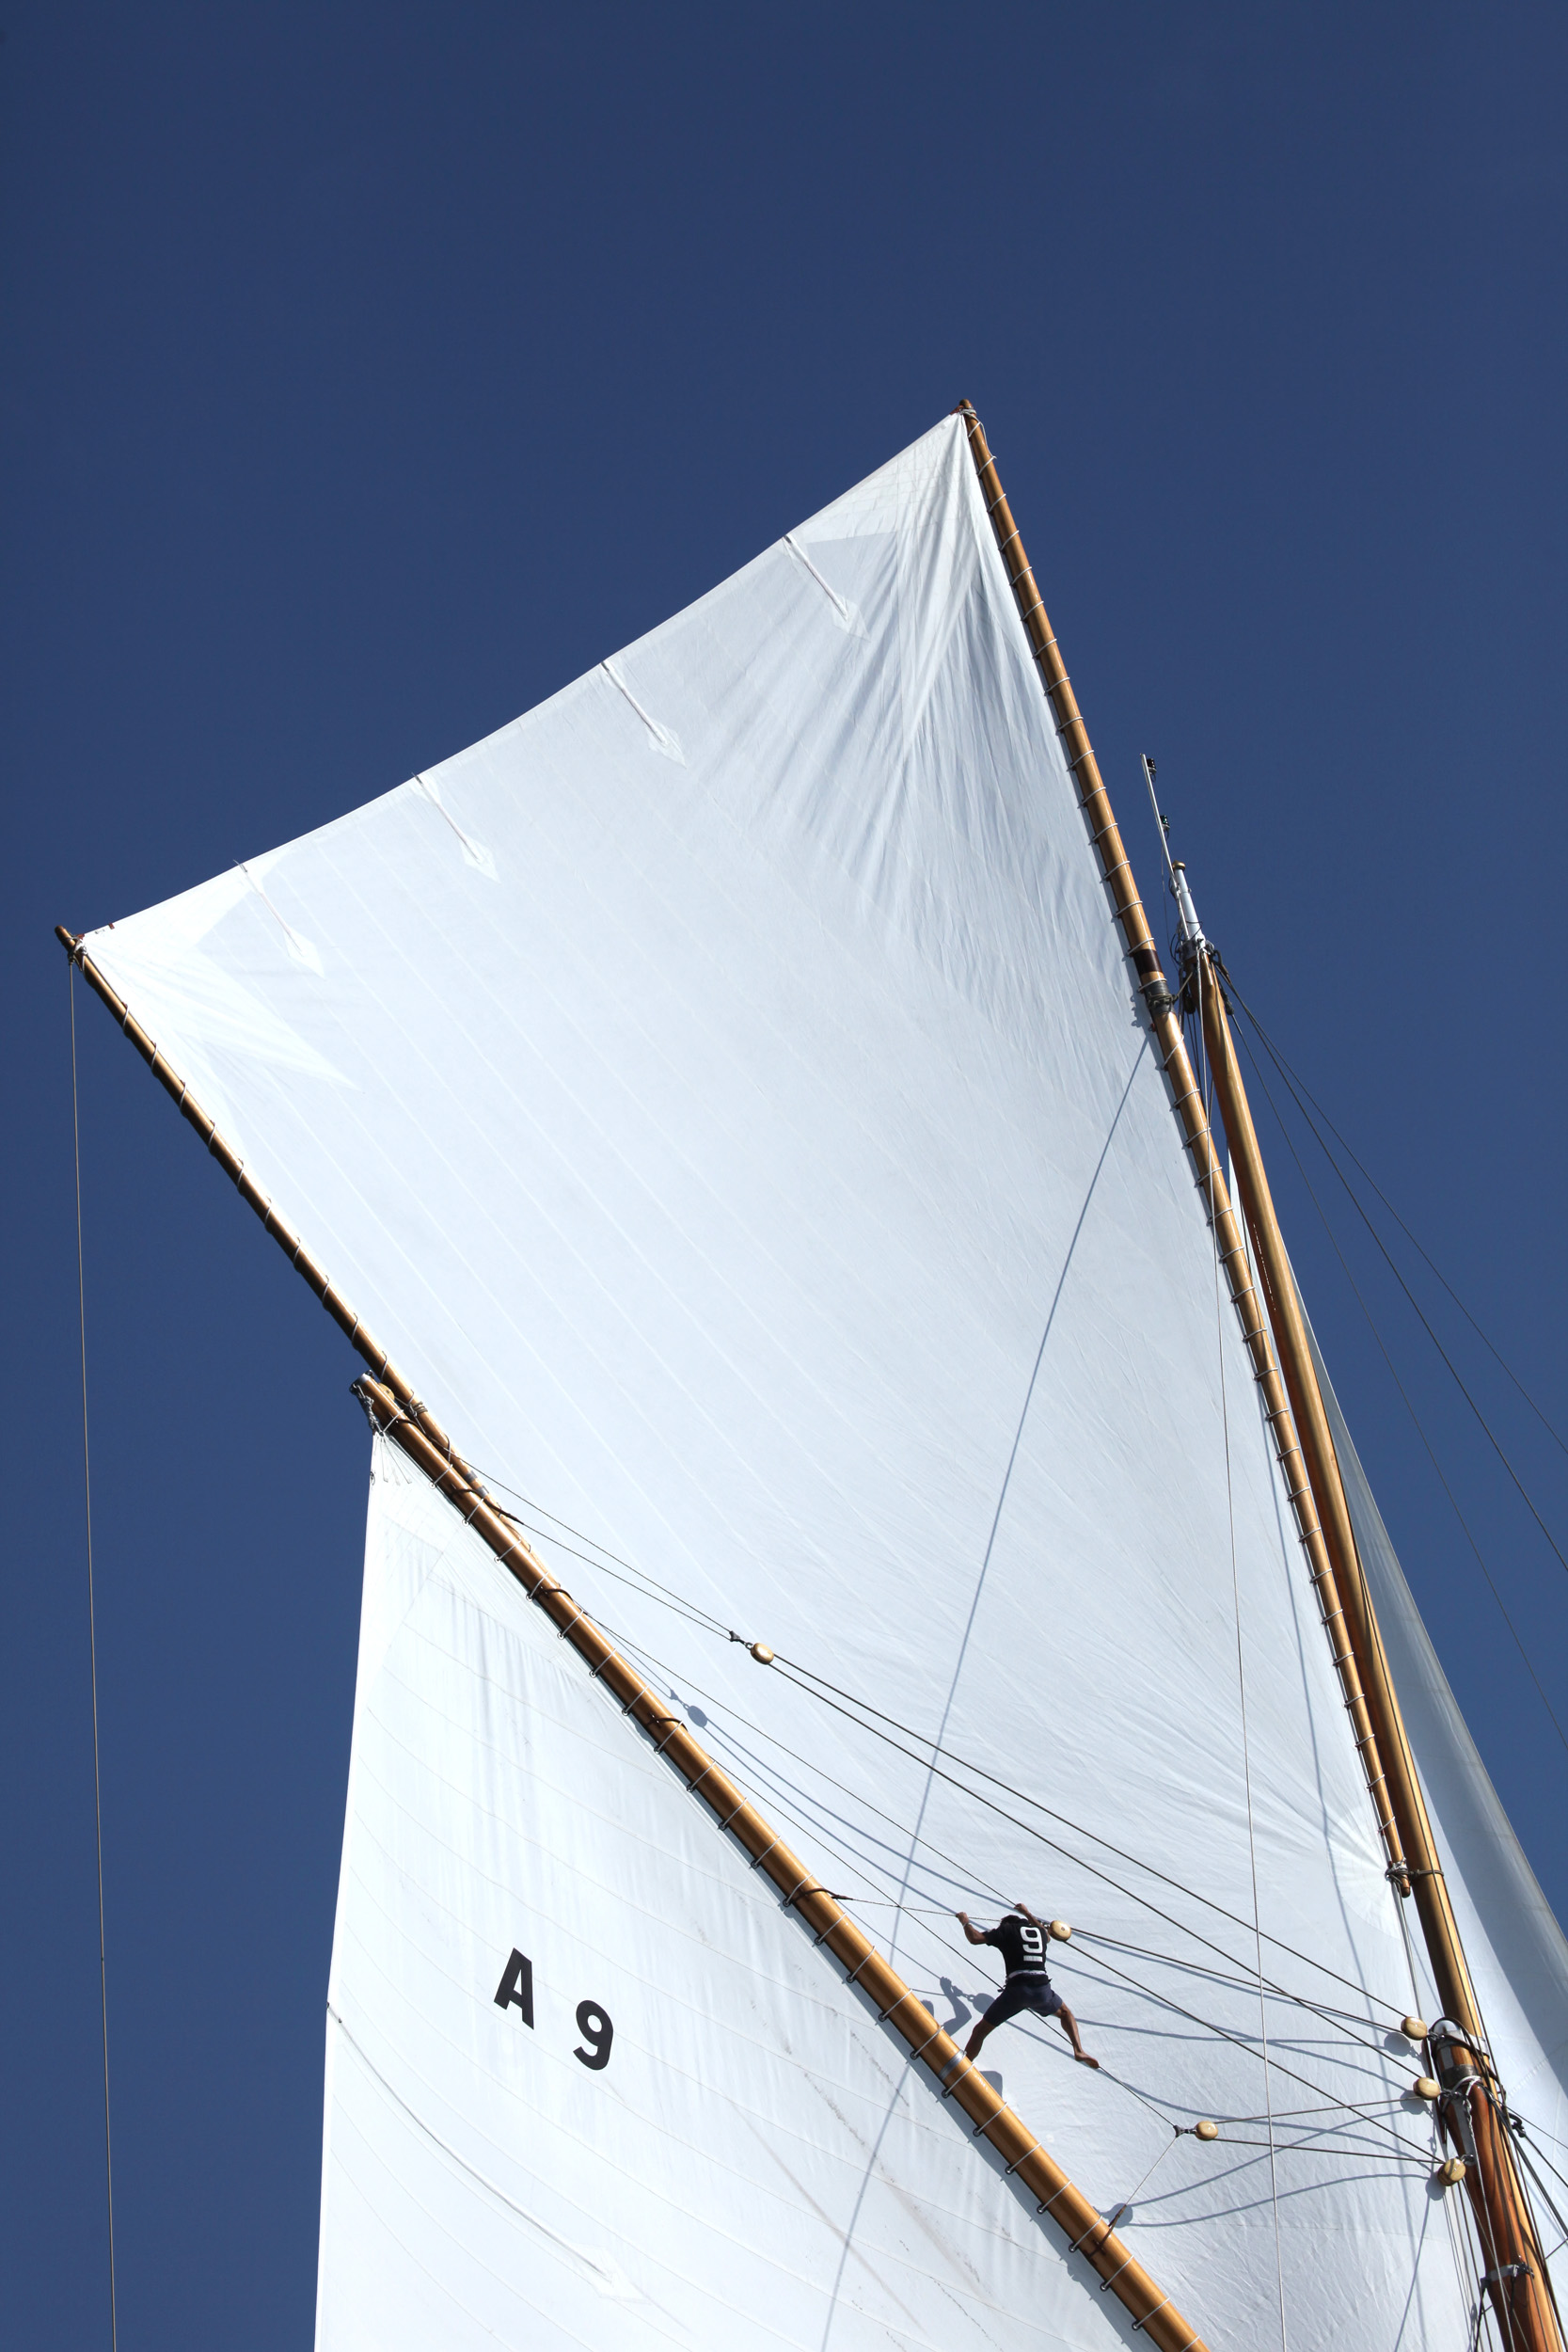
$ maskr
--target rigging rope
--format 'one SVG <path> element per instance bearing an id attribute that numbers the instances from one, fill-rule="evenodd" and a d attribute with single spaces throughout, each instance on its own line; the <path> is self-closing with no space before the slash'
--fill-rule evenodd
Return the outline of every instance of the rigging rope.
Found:
<path id="1" fill-rule="evenodd" d="M 1293 1080 L 1391 1216 L 1557 1445 L 1568 1454 L 1568 1440 L 1558 1431 L 1402 1216 L 1327 1114 L 1267 1035 L 1260 1023 L 1231 983 L 1232 993 L 1288 1083 Z"/>
<path id="2" fill-rule="evenodd" d="M 1235 992 L 1237 1000 L 1264 1045 L 1317 1141 L 1445 1365 L 1560 1565 L 1568 1572 L 1568 1558 L 1551 1532 L 1410 1287 L 1403 1275 L 1323 1138 L 1301 1100 L 1292 1073 L 1244 1000 Z"/>
<path id="3" fill-rule="evenodd" d="M 1303 1184 L 1370 1330 L 1391 1377 L 1436 1475 L 1557 1734 L 1568 1754 L 1568 1739 L 1472 1532 L 1411 1399 L 1400 1376 L 1372 1312 L 1354 1276 L 1329 1219 L 1308 1178 L 1297 1149 L 1271 1092 L 1264 1073 L 1243 1035 L 1242 1041 L 1256 1078 L 1274 1115 Z"/>
<path id="4" fill-rule="evenodd" d="M 1282 2352 L 1289 2352 L 1284 2290 L 1266 2006 L 1262 1967 L 1260 1916 L 1251 1781 L 1246 1697 L 1226 1368 L 1224 1298 L 1218 1240 L 1215 1180 L 1217 1167 L 1211 1153 L 1208 1208 L 1213 1263 L 1216 1339 L 1222 1415 L 1230 1562 L 1232 1581 L 1244 1788 L 1262 2059 L 1266 2107 L 1278 2307 Z M 1203 987 L 1213 982 L 1201 949 L 1195 960 L 1201 1026 Z M 1212 1099 L 1204 1102 L 1205 1120 L 1212 1130 Z M 1207 1087 L 1212 1088 L 1207 1054 L 1202 1064 Z"/>
<path id="5" fill-rule="evenodd" d="M 68 962 L 71 1067 L 74 1179 L 78 1275 L 84 1480 L 93 1755 L 103 2085 L 104 2140 L 111 2329 L 111 2352 L 118 2352 L 118 2310 L 114 2230 L 105 1927 L 95 1599 L 91 1510 L 80 1134 L 74 988 L 75 962 Z"/>
<path id="6" fill-rule="evenodd" d="M 940 1756 L 1069 1831 L 1098 1846 L 1235 1925 L 1250 1931 L 1254 1924 L 1182 1882 L 1004 1780 L 983 1767 L 929 1740 L 914 1729 L 783 1653 L 775 1652 L 770 1670 L 832 1712 L 926 1770 L 931 1757 Z M 1231 1953 L 1151 1900 L 1051 1837 L 1030 1822 L 1022 1820 L 953 1773 L 932 1766 L 936 1775 L 968 1798 L 978 1803 L 1076 1867 L 1083 1869 L 1227 1963 L 1232 1969 L 1243 1966 Z M 743 1639 L 705 1612 L 702 1612 L 619 1555 L 606 1554 L 627 1573 L 621 1576 L 607 1568 L 601 1572 L 664 1606 L 729 1644 Z M 1397 2019 L 1404 2012 L 1404 2006 L 1371 1993 L 1366 1986 L 1264 1931 L 1262 1938 L 1275 1948 L 1359 1994 Z M 1341 2021 L 1346 2012 L 1332 2010 L 1269 1979 L 1263 1979 L 1270 1993 L 1312 2010 L 1326 2022 Z M 554 1519 L 554 1516 L 487 1470 L 482 1473 L 487 1482 L 542 1517 Z M 593 1567 L 600 1566 L 598 1560 L 563 1543 L 558 1547 Z M 918 1745 L 909 1749 L 877 1726 L 883 1724 Z M 506 1515 L 526 1531 L 541 1534 L 541 1539 L 559 1544 L 559 1540 L 529 1527 L 528 1521 Z M 595 1539 L 574 1529 L 582 1542 L 595 1544 Z M 834 1785 L 858 1797 L 859 1793 L 835 1780 Z M 903 1832 L 903 1825 L 883 1815 L 892 1825 Z M 796 1756 L 796 1759 L 815 1770 L 809 1759 Z M 749 1725 L 766 1738 L 772 1738 L 759 1726 Z M 749 1724 L 749 1719 L 736 1714 L 736 1721 Z M 729 1708 L 728 1698 L 713 1702 Z M 699 1694 L 711 1697 L 713 1693 L 702 1691 Z M 784 1748 L 784 1752 L 795 1756 L 797 1752 Z M 555 1525 L 568 1524 L 556 1518 Z M 677 1671 L 665 1665 L 663 1671 Z"/>
<path id="7" fill-rule="evenodd" d="M 722 1700 L 689 1680 L 686 1686 L 716 1706 L 723 1706 L 731 1718 L 850 1798 L 904 1836 L 903 1825 L 893 1816 L 862 1796 L 763 1727 L 732 1708 L 727 1700 Z M 1123 1981 L 1147 1999 L 1167 2009 L 1202 2030 L 1256 2058 L 1259 2052 L 1245 2040 L 1141 1982 L 1128 1971 L 1121 1970 L 1086 1949 L 1083 1957 Z M 1426 2151 L 1418 2149 L 1382 2119 L 1352 2100 L 1341 2099 L 1334 2102 L 1344 2111 L 1395 2140 L 1398 2147 L 1426 2165 Z M 605 1623 L 602 1629 L 641 1661 L 667 1676 L 679 1670 L 632 1641 L 626 1634 Z M 1296 2072 L 1271 2054 L 1266 2061 L 1273 2069 L 1322 2097 L 1328 2087 Z M 958 1883 L 971 1887 L 976 1886 L 989 1899 L 1007 1907 L 998 1889 L 966 1873 Z M 921 1839 L 928 1853 L 960 1872 L 965 1867 L 927 1838 Z M 1282 1989 L 1274 1988 L 1281 1997 L 1316 2013 L 1311 2003 Z M 965 1960 L 965 1952 L 942 1937 L 932 1938 L 956 1958 Z M 831 1834 L 814 1825 L 812 1833 L 832 1851 L 836 1844 Z M 797 1826 L 803 1826 L 776 1797 L 772 1800 L 778 1810 L 796 1820 Z M 840 1851 L 838 1859 L 847 1858 Z"/>

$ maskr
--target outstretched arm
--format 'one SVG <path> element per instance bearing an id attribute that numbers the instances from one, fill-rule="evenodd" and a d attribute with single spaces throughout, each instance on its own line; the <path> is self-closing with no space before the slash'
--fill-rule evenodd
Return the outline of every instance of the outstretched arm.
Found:
<path id="1" fill-rule="evenodd" d="M 964 1911 L 959 1911 L 956 1915 L 965 1932 L 968 1942 L 972 1945 L 982 1945 L 986 1940 L 984 1931 L 976 1928 Z"/>
<path id="2" fill-rule="evenodd" d="M 1038 1919 L 1029 1907 L 1022 1901 L 1016 1901 L 1013 1907 L 1030 1924 L 1045 1929 L 1046 1923 Z M 1046 1930 L 1048 1935 L 1050 1931 Z"/>

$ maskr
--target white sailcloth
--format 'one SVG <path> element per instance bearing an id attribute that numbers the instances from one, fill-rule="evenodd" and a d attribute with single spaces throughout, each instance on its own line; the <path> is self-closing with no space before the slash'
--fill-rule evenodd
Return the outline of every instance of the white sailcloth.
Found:
<path id="1" fill-rule="evenodd" d="M 944 2022 L 969 2017 L 998 1978 L 949 1916 L 1023 1899 L 1076 1924 L 1055 1973 L 1104 2072 L 1075 2068 L 1055 2027 L 1009 2026 L 986 2049 L 1014 2105 L 1138 2255 L 1212 2344 L 1269 2341 L 1462 2348 L 1474 2298 L 1454 2209 L 1431 2188 L 1432 2132 L 1396 2023 L 1417 1995 L 1364 1786 L 1212 1242 L 957 421 L 948 421 L 664 628 L 428 778 L 88 942 L 89 951 L 472 1461 L 509 1488 L 562 1577 L 679 1705 L 828 1884 L 845 1892 Z M 771 2342 L 814 2346 L 1108 2344 L 1129 2323 L 869 2011 L 440 1503 L 380 1458 L 372 1494 L 355 1757 L 332 1991 L 319 2330 L 323 2346 Z M 573 2057 L 578 1999 L 615 2024 L 602 2069 Z M 536 2022 L 496 2001 L 515 1951 L 532 1963 Z M 782 1667 L 756 1667 L 727 1631 L 770 1643 Z M 1203 2115 L 1222 2120 L 1215 2144 L 1175 2135 Z"/>
<path id="2" fill-rule="evenodd" d="M 1513 1830 L 1464 1720 L 1409 1588 L 1314 1340 L 1312 1343 L 1361 1558 L 1364 1564 L 1495 2061 L 1525 2138 L 1560 2171 L 1568 2153 L 1568 1945 Z M 1560 2301 L 1568 2299 L 1568 2241 L 1542 2212 L 1544 2244 Z M 1555 2202 L 1568 2211 L 1568 2189 Z"/>

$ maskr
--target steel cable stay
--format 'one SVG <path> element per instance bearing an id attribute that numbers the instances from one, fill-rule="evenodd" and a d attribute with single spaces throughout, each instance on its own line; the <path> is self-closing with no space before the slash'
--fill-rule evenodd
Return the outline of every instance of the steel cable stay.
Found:
<path id="1" fill-rule="evenodd" d="M 1004 1780 L 982 1766 L 927 1738 L 913 1727 L 843 1689 L 785 1654 L 774 1652 L 769 1662 L 782 1678 L 926 1770 L 929 1756 L 941 1756 L 1094 1844 L 1235 1925 L 1251 1931 L 1252 1923 L 1182 1882 Z M 615 1554 L 607 1554 L 626 1574 L 606 1568 L 595 1554 L 579 1551 L 509 1512 L 504 1514 L 512 1522 L 662 1605 L 731 1645 L 744 1638 Z M 1162 1908 L 1000 1806 L 955 1774 L 931 1766 L 937 1777 L 997 1813 L 1079 1867 L 1085 1869 L 1236 1968 L 1242 1967 L 1233 1955 Z M 1376 1994 L 1306 1952 L 1263 1930 L 1263 1940 L 1308 1967 L 1358 1993 L 1395 2019 L 1404 2014 L 1403 2007 Z M 1264 1983 L 1275 1995 L 1312 2008 L 1326 2019 L 1342 2019 L 1350 2013 L 1313 2001 L 1266 1978 Z M 491 1484 L 560 1527 L 567 1525 L 492 1473 L 481 1472 Z M 916 1743 L 918 1752 L 905 1747 L 877 1727 L 883 1724 Z M 573 1530 L 583 1543 L 595 1544 L 596 1539 Z M 714 1697 L 713 1704 L 727 1708 L 729 1701 Z M 1248 1983 L 1257 1981 L 1253 1971 L 1246 1971 Z"/>
<path id="2" fill-rule="evenodd" d="M 1568 1753 L 1568 1736 L 1557 1715 L 1532 1661 L 1402 1381 L 1370 1309 L 1354 1275 L 1330 1221 L 1307 1176 L 1293 1139 L 1268 1086 L 1266 1076 L 1243 1036 L 1242 1041 L 1251 1067 L 1276 1122 L 1305 1188 L 1377 1345 L 1391 1378 L 1533 1684 L 1564 1750 Z"/>
<path id="3" fill-rule="evenodd" d="M 1557 1445 L 1568 1454 L 1568 1443 L 1528 1390 L 1383 1189 L 1303 1080 L 1292 1068 L 1227 976 L 1227 986 L 1286 1082 L 1306 1098 L 1469 1324 Z"/>
<path id="4" fill-rule="evenodd" d="M 1137 1994 L 1182 2017 L 1186 2022 L 1258 2059 L 1261 2054 L 1244 2039 L 1179 2003 L 1092 1952 L 1085 1952 L 1087 1959 L 1132 1988 Z M 1286 2065 L 1271 2052 L 1264 2061 L 1281 2074 L 1323 2098 L 1324 2094 L 1345 2113 L 1355 2116 L 1360 2122 L 1394 2139 L 1405 2161 L 1414 2157 L 1429 2168 L 1430 2156 L 1367 2107 L 1348 2098 L 1336 2101 L 1327 2087 Z M 733 1712 L 732 1719 L 834 1788 L 908 1838 L 906 1826 L 826 1772 L 749 1718 Z M 607 1624 L 602 1629 L 643 1664 L 656 1669 L 662 1676 L 680 1674 L 677 1668 L 632 1641 L 624 1631 Z M 959 1881 L 1006 1908 L 1006 1900 L 995 1888 L 969 1874 Z M 959 1871 L 963 1866 L 924 1836 L 919 1842 L 929 1855 Z M 793 1815 L 794 1826 L 805 1828 L 832 1850 L 836 1843 L 832 1834 L 813 1823 L 802 1823 L 798 1813 Z M 688 1689 L 718 1707 L 727 1707 L 727 1703 L 681 1676 Z M 958 1960 L 965 1961 L 964 1950 L 927 1931 L 942 1947 Z M 770 1782 L 770 1802 L 781 1813 L 790 1813 L 789 1804 L 779 1800 L 776 1783 Z M 1282 1991 L 1278 1996 L 1311 2011 L 1312 2005 L 1297 1995 Z M 1257 1979 L 1249 1971 L 1246 1979 L 1249 1990 L 1256 1985 Z M 850 1904 L 859 1898 L 840 1895 L 837 1899 Z M 860 1857 L 857 1867 L 877 1867 Z M 766 1774 L 767 1768 L 754 1758 L 755 1767 Z M 709 1724 L 709 1729 L 722 1731 L 722 1727 Z M 836 1858 L 847 1859 L 841 1851 Z"/>
<path id="5" fill-rule="evenodd" d="M 1302 1102 L 1294 1078 L 1258 1019 L 1231 985 L 1237 1000 L 1268 1052 L 1307 1125 L 1465 1402 L 1560 1565 L 1568 1573 L 1568 1557 L 1556 1539 L 1397 1263 Z M 1555 1438 L 1558 1434 L 1549 1422 L 1544 1423 Z M 1544 1417 L 1522 1391 L 1544 1422 Z"/>

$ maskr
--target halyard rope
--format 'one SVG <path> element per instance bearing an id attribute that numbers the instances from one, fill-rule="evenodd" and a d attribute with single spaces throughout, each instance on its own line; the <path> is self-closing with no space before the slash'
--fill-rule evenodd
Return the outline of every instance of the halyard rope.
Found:
<path id="1" fill-rule="evenodd" d="M 118 2352 L 118 2315 L 114 2232 L 105 1928 L 95 1603 L 91 1511 L 80 1135 L 74 992 L 75 961 L 68 962 L 71 1067 L 73 1143 L 78 1277 L 84 1478 L 93 1755 L 103 2083 L 104 2140 L 112 2352 Z"/>
<path id="2" fill-rule="evenodd" d="M 1232 1470 L 1225 1356 L 1225 1312 L 1212 1174 L 1210 1179 L 1209 1222 L 1212 1245 L 1217 1346 L 1237 1658 L 1238 1681 L 1259 2003 L 1281 2347 L 1288 2352 L 1288 2334 L 1284 2290 L 1266 2000 L 1264 1985 L 1244 1670 L 1244 1656 L 1236 1544 Z M 1206 977 L 1213 984 L 1201 946 L 1195 960 L 1199 1008 L 1199 1025 L 1202 1028 L 1202 999 Z M 1212 1127 L 1212 1105 L 1204 1104 Z"/>

